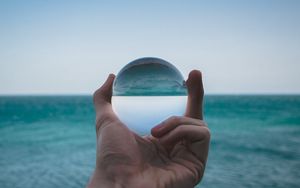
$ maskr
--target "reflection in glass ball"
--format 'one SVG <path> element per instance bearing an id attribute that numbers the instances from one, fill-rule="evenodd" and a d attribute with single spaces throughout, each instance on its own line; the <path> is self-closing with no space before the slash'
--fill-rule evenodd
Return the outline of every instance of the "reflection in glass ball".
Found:
<path id="1" fill-rule="evenodd" d="M 187 92 L 184 79 L 180 72 L 171 64 L 164 60 L 157 58 L 148 57 L 135 60 L 126 65 L 116 76 L 113 86 L 113 91 L 112 104 L 115 112 L 123 123 L 128 126 L 129 129 L 141 135 L 150 134 L 151 128 L 170 116 L 177 115 L 183 115 L 187 97 Z"/>

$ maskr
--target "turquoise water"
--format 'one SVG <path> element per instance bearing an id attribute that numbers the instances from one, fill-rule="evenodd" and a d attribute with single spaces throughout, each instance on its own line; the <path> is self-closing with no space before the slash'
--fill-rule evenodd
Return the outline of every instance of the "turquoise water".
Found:
<path id="1" fill-rule="evenodd" d="M 196 187 L 215 188 L 252 187 L 298 187 L 300 183 L 300 96 L 206 96 L 205 109 L 205 117 L 211 129 L 212 139 L 207 168 L 203 181 Z M 69 96 L 35 97 L 0 97 L 0 188 L 7 188 L 19 187 L 28 188 L 41 187 L 45 188 L 60 187 L 84 187 L 92 171 L 95 161 L 95 149 L 94 114 L 91 96 Z"/>

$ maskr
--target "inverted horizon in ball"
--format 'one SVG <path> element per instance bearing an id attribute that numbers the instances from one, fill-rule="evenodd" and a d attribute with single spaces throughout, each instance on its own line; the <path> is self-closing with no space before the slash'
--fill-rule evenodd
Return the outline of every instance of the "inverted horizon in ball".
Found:
<path id="1" fill-rule="evenodd" d="M 187 91 L 184 79 L 182 75 L 177 68 L 170 63 L 159 58 L 148 57 L 146 58 L 140 58 L 129 63 L 123 68 L 120 71 L 117 75 L 113 84 L 113 94 L 112 101 L 113 109 L 124 124 L 130 129 L 140 135 L 150 134 L 151 128 L 170 116 L 177 115 L 183 115 L 187 97 Z"/>

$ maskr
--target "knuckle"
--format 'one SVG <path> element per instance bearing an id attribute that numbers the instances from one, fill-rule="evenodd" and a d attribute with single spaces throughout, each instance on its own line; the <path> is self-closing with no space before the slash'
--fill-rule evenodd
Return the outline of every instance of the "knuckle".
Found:
<path id="1" fill-rule="evenodd" d="M 185 127 L 183 126 L 179 126 L 176 128 L 178 132 L 183 132 L 185 129 Z"/>
<path id="2" fill-rule="evenodd" d="M 210 131 L 206 126 L 203 130 L 203 134 L 205 138 L 205 139 L 210 140 L 211 135 Z"/>
<path id="3" fill-rule="evenodd" d="M 196 124 L 202 126 L 206 126 L 206 124 L 203 120 L 197 119 L 195 119 Z"/>
<path id="4" fill-rule="evenodd" d="M 205 168 L 204 166 L 206 166 L 202 163 L 199 163 L 195 168 L 195 185 L 199 183 L 203 177 Z"/>
<path id="5" fill-rule="evenodd" d="M 208 127 L 207 123 L 205 121 L 198 119 L 194 119 L 197 121 L 194 121 L 198 124 L 197 125 L 205 127 Z"/>
<path id="6" fill-rule="evenodd" d="M 96 131 L 99 132 L 100 128 L 105 126 L 113 122 L 115 119 L 112 113 L 106 112 L 102 112 L 102 114 L 96 118 Z"/>
<path id="7" fill-rule="evenodd" d="M 178 123 L 180 121 L 180 117 L 178 116 L 171 116 L 169 119 L 171 123 Z"/>
<path id="8" fill-rule="evenodd" d="M 201 124 L 205 127 L 208 127 L 208 124 L 206 122 L 202 121 L 201 120 Z"/>

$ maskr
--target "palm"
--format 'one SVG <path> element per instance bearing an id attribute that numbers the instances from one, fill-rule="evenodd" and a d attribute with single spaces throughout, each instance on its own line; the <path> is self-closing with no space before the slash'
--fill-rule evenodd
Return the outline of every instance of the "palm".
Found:
<path id="1" fill-rule="evenodd" d="M 118 169 L 118 173 L 126 174 L 130 174 L 130 176 L 138 179 L 144 185 L 150 185 L 156 182 L 156 184 L 174 187 L 183 187 L 182 185 L 189 187 L 193 186 L 198 182 L 202 175 L 204 164 L 196 158 L 192 152 L 187 148 L 192 147 L 190 143 L 185 143 L 181 142 L 176 144 L 173 148 L 167 149 L 164 145 L 160 143 L 158 139 L 152 136 L 148 136 L 142 137 L 131 132 L 120 122 L 117 120 L 107 126 L 102 132 L 104 138 L 100 139 L 103 143 L 98 143 L 99 149 L 104 147 L 110 149 L 103 150 L 97 158 L 99 161 L 98 163 L 100 168 Z M 106 139 L 105 137 L 109 138 L 111 139 Z"/>

